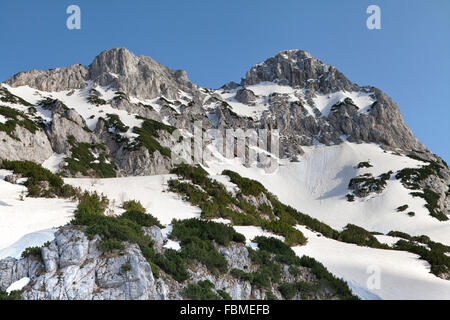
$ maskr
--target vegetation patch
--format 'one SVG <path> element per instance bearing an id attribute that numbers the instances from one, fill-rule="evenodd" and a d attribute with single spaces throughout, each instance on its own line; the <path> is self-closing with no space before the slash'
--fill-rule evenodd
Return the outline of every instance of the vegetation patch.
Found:
<path id="1" fill-rule="evenodd" d="M 357 166 L 358 169 L 363 168 L 368 168 L 373 167 L 370 163 L 369 161 L 364 161 L 366 162 L 360 162 Z"/>
<path id="2" fill-rule="evenodd" d="M 391 248 L 388 245 L 380 243 L 373 234 L 366 230 L 362 228 L 352 224 L 348 224 L 340 234 L 337 240 L 343 242 L 356 244 L 360 246 L 365 246 L 375 248 L 387 249 Z"/>
<path id="3" fill-rule="evenodd" d="M 125 142 L 125 143 L 129 144 L 130 142 L 129 138 L 123 135 L 123 133 L 126 133 L 129 129 L 129 127 L 127 126 L 121 121 L 119 116 L 115 114 L 106 114 L 106 119 L 102 118 L 99 119 L 103 120 L 105 122 L 105 126 L 108 128 L 108 132 L 114 136 L 114 140 L 119 143 Z"/>
<path id="4" fill-rule="evenodd" d="M 91 104 L 96 106 L 105 105 L 107 104 L 107 101 L 98 97 L 97 95 L 90 95 L 87 99 L 87 101 Z"/>
<path id="5" fill-rule="evenodd" d="M 299 258 L 291 248 L 280 240 L 273 238 L 257 237 L 253 240 L 258 244 L 258 250 L 249 249 L 250 258 L 254 264 L 258 265 L 258 269 L 251 273 L 236 269 L 231 270 L 231 274 L 235 277 L 243 281 L 248 281 L 254 286 L 262 288 L 270 291 L 273 284 L 279 284 L 278 288 L 281 294 L 287 299 L 291 299 L 298 292 L 302 293 L 302 298 L 307 298 L 318 289 L 317 285 L 300 281 L 293 283 L 281 283 L 283 265 L 289 265 L 289 269 L 304 267 L 310 268 L 317 279 L 325 284 L 341 299 L 359 299 L 352 294 L 346 282 L 341 279 L 336 278 L 331 274 L 327 270 L 324 266 L 312 258 L 306 257 Z"/>
<path id="6" fill-rule="evenodd" d="M 431 272 L 437 276 L 445 279 L 450 277 L 450 257 L 444 253 L 448 252 L 448 247 L 438 244 L 431 245 L 429 249 L 412 241 L 404 240 L 399 240 L 395 245 L 395 249 L 414 253 L 420 256 L 420 258 L 427 261 L 431 266 Z"/>
<path id="7" fill-rule="evenodd" d="M 230 176 L 232 182 L 238 185 L 242 194 L 254 196 L 263 193 L 270 202 L 272 206 L 264 206 L 256 207 L 238 195 L 237 197 L 233 197 L 222 184 L 209 178 L 207 172 L 198 166 L 191 166 L 183 164 L 172 169 L 171 173 L 177 174 L 180 177 L 192 182 L 183 182 L 176 180 L 169 180 L 169 189 L 174 192 L 181 194 L 194 205 L 199 206 L 202 210 L 202 218 L 222 218 L 229 219 L 236 225 L 248 225 L 261 226 L 262 228 L 285 237 L 285 241 L 291 245 L 300 245 L 306 243 L 306 239 L 301 232 L 293 227 L 297 224 L 305 225 L 316 231 L 323 233 L 325 236 L 336 237 L 338 233 L 327 225 L 296 210 L 289 206 L 284 205 L 273 195 L 266 190 L 260 183 L 247 178 L 243 178 L 236 173 L 228 170 L 222 173 Z"/>
<path id="8" fill-rule="evenodd" d="M 62 109 L 61 111 L 68 111 L 69 109 L 63 102 L 57 99 L 53 99 L 48 97 L 44 99 L 43 99 L 38 102 L 38 105 L 45 109 L 52 109 L 56 106 Z"/>
<path id="9" fill-rule="evenodd" d="M 225 258 L 218 251 L 212 242 L 225 246 L 228 246 L 231 241 L 245 243 L 245 237 L 235 231 L 232 227 L 222 224 L 209 221 L 205 221 L 197 219 L 188 219 L 190 220 L 173 221 L 173 229 L 170 237 L 179 241 L 181 245 L 180 255 L 188 262 L 196 260 L 203 264 L 214 274 L 223 273 L 227 272 L 228 267 Z"/>
<path id="10" fill-rule="evenodd" d="M 381 174 L 380 176 L 376 178 L 372 176 L 372 175 L 368 173 L 351 179 L 348 186 L 349 189 L 353 190 L 354 194 L 360 197 L 365 197 L 372 193 L 381 193 L 384 189 L 393 172 L 389 170 L 389 172 Z"/>
<path id="11" fill-rule="evenodd" d="M 149 119 L 140 118 L 144 120 L 141 127 L 134 127 L 132 132 L 138 135 L 136 139 L 134 144 L 129 145 L 129 150 L 137 150 L 143 146 L 147 148 L 150 154 L 152 154 L 156 151 L 159 151 L 163 156 L 170 157 L 171 153 L 170 149 L 162 146 L 156 139 L 160 137 L 158 131 L 163 130 L 169 132 L 171 135 L 176 129 L 175 127 L 169 126 L 157 121 Z"/>
<path id="12" fill-rule="evenodd" d="M 222 290 L 215 290 L 215 285 L 208 280 L 203 280 L 205 281 L 200 281 L 196 283 L 189 284 L 181 293 L 182 296 L 188 299 L 193 300 L 231 300 L 229 294 Z"/>
<path id="13" fill-rule="evenodd" d="M 129 101 L 129 99 L 126 93 L 125 93 L 121 91 L 116 91 L 113 100 L 125 100 Z"/>
<path id="14" fill-rule="evenodd" d="M 409 206 L 406 204 L 401 206 L 400 206 L 395 210 L 398 212 L 402 212 L 406 210 L 406 208 L 407 210 Z"/>
<path id="15" fill-rule="evenodd" d="M 347 201 L 352 202 L 356 201 L 355 200 L 355 195 L 353 194 L 348 194 L 346 195 Z"/>
<path id="16" fill-rule="evenodd" d="M 25 106 L 31 107 L 33 106 L 32 104 L 17 96 L 13 94 L 8 90 L 6 88 L 0 87 L 0 101 L 1 101 L 5 103 L 19 104 Z"/>
<path id="17" fill-rule="evenodd" d="M 5 291 L 0 290 L 0 301 L 13 300 L 22 300 L 21 295 L 22 293 L 23 292 L 18 290 L 12 291 L 9 293 L 8 293 Z"/>
<path id="18" fill-rule="evenodd" d="M 344 280 L 337 278 L 328 271 L 321 263 L 317 261 L 313 258 L 307 256 L 303 256 L 300 260 L 300 265 L 304 267 L 310 268 L 313 273 L 318 279 L 323 281 L 332 287 L 340 298 L 344 300 L 358 300 L 358 297 L 353 294 L 348 285 Z"/>
<path id="19" fill-rule="evenodd" d="M 117 168 L 115 164 L 109 160 L 110 156 L 106 151 L 106 147 L 102 144 L 93 144 L 76 142 L 74 136 L 69 136 L 69 143 L 71 146 L 71 157 L 65 158 L 66 165 L 64 168 L 69 171 L 71 175 L 76 175 L 78 172 L 85 176 L 90 176 L 93 172 L 95 176 L 102 178 L 107 178 L 116 177 L 116 170 Z"/>
<path id="20" fill-rule="evenodd" d="M 431 216 L 439 220 L 440 221 L 447 221 L 449 218 L 445 214 L 440 211 L 439 210 L 438 202 L 440 197 L 437 193 L 428 188 L 424 188 L 422 192 L 412 192 L 411 195 L 415 197 L 421 197 L 427 202 L 425 206 L 428 210 Z"/>
<path id="21" fill-rule="evenodd" d="M 12 108 L 5 106 L 0 106 L 0 115 L 7 119 L 5 123 L 0 123 L 0 131 L 6 132 L 10 137 L 16 140 L 19 140 L 19 138 L 13 134 L 17 126 L 23 127 L 31 133 L 33 134 L 40 129 L 39 126 L 26 115 L 24 113 Z"/>
<path id="22" fill-rule="evenodd" d="M 29 161 L 15 161 L 3 160 L 0 165 L 0 168 L 13 171 L 15 174 L 19 174 L 24 177 L 28 178 L 24 185 L 28 188 L 28 197 L 43 197 L 50 198 L 54 197 L 69 198 L 75 196 L 76 191 L 72 186 L 65 184 L 61 177 L 33 162 Z"/>
<path id="23" fill-rule="evenodd" d="M 257 208 L 245 200 L 239 197 L 234 197 L 228 192 L 222 184 L 209 178 L 206 172 L 200 167 L 194 167 L 186 165 L 181 165 L 170 171 L 185 179 L 191 180 L 192 183 L 175 180 L 169 181 L 169 189 L 174 192 L 184 195 L 187 201 L 202 208 L 202 218 L 224 218 L 229 219 L 236 225 L 251 225 L 260 226 L 265 229 L 285 237 L 286 241 L 292 245 L 306 243 L 306 239 L 301 232 L 293 227 L 297 221 L 288 213 L 289 209 L 285 208 L 272 196 L 275 204 L 275 213 L 268 207 Z M 280 219 L 276 221 L 275 216 L 278 212 Z M 267 220 L 267 216 L 273 220 Z"/>

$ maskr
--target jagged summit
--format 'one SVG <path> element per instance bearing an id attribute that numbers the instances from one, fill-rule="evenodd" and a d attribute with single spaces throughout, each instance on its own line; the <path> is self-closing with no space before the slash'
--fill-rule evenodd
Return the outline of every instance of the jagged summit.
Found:
<path id="1" fill-rule="evenodd" d="M 180 90 L 190 93 L 194 93 L 196 86 L 190 82 L 184 70 L 173 70 L 158 63 L 149 57 L 143 56 L 138 57 L 125 48 L 116 48 L 102 51 L 87 68 L 78 64 L 63 68 L 51 69 L 46 71 L 36 70 L 19 73 L 6 81 L 8 85 L 15 87 L 26 85 L 44 91 L 60 91 L 85 88 L 88 80 L 102 86 L 109 86 L 134 96 L 149 99 L 163 95 L 169 98 L 175 98 Z"/>
<path id="2" fill-rule="evenodd" d="M 276 82 L 294 87 L 304 88 L 325 93 L 335 92 L 340 90 L 351 91 L 358 91 L 360 87 L 349 80 L 338 70 L 334 67 L 326 64 L 315 58 L 309 53 L 303 50 L 296 50 L 285 50 L 270 58 L 261 63 L 257 64 L 250 69 L 241 83 L 244 86 L 257 84 L 263 82 Z"/>

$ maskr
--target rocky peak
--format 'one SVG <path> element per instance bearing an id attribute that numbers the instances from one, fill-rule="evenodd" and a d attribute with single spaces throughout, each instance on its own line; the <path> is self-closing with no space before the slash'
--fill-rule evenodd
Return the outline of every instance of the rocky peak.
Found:
<path id="1" fill-rule="evenodd" d="M 51 69 L 46 71 L 36 70 L 20 73 L 7 80 L 7 84 L 15 87 L 28 85 L 39 90 L 51 92 L 85 88 L 89 80 L 95 84 L 103 86 L 109 86 L 117 90 L 122 91 L 129 95 L 145 99 L 151 99 L 162 95 L 169 99 L 177 99 L 181 90 L 196 97 L 201 95 L 196 85 L 192 84 L 183 70 L 173 70 L 158 63 L 149 57 L 143 56 L 138 57 L 125 48 L 115 48 L 101 52 L 88 67 L 77 65 L 63 68 Z"/>
<path id="2" fill-rule="evenodd" d="M 335 92 L 340 90 L 355 91 L 359 89 L 359 87 L 346 78 L 342 73 L 333 66 L 324 64 L 323 62 L 311 56 L 308 52 L 301 50 L 286 50 L 254 66 L 247 72 L 246 76 L 241 83 L 244 86 L 257 84 L 263 82 L 276 82 L 294 87 L 304 88 L 325 93 Z"/>
<path id="3" fill-rule="evenodd" d="M 144 56 L 138 57 L 125 48 L 116 48 L 104 51 L 94 59 L 93 63 L 89 67 L 89 78 L 97 84 L 104 86 L 111 86 L 132 96 L 147 99 L 151 99 L 162 95 L 170 99 L 174 99 L 178 98 L 180 90 L 194 95 L 198 94 L 197 86 L 191 83 L 184 70 L 173 70 L 160 64 L 151 58 Z"/>
<path id="4" fill-rule="evenodd" d="M 80 64 L 67 67 L 45 70 L 33 70 L 26 72 L 21 72 L 15 75 L 6 81 L 7 84 L 13 87 L 25 86 L 27 85 L 33 88 L 43 91 L 61 91 L 75 89 L 80 89 L 86 87 L 86 80 L 88 80 L 88 69 Z"/>
<path id="5" fill-rule="evenodd" d="M 133 74 L 138 72 L 138 68 L 139 60 L 135 55 L 125 48 L 113 48 L 115 49 L 106 50 L 102 52 L 94 59 L 92 63 L 89 67 L 89 71 L 90 79 L 95 80 L 96 78 L 104 73 L 112 73 L 116 75 L 129 76 Z"/>

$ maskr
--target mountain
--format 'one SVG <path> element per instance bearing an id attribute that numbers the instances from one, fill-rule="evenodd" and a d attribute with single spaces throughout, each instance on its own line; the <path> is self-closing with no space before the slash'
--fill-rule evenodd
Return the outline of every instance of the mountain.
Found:
<path id="1" fill-rule="evenodd" d="M 184 268 L 193 280 L 210 280 L 201 284 L 220 299 L 223 290 L 234 299 L 262 299 L 273 295 L 279 298 L 351 299 L 353 293 L 363 299 L 424 298 L 449 298 L 450 286 L 450 210 L 450 170 L 444 161 L 425 147 L 404 123 L 400 110 L 393 100 L 377 88 L 353 84 L 344 74 L 301 50 L 283 51 L 250 68 L 240 83 L 230 82 L 218 89 L 203 88 L 191 82 L 184 71 L 170 69 L 145 56 L 137 57 L 124 47 L 101 52 L 89 66 L 76 65 L 44 71 L 36 70 L 18 73 L 0 85 L 0 211 L 0 235 L 0 290 L 19 287 L 21 297 L 30 299 L 185 299 L 192 281 L 182 281 L 173 269 Z M 245 241 L 226 241 L 201 235 L 197 241 L 210 249 L 194 256 L 209 257 L 199 261 L 188 257 L 196 251 L 182 237 L 189 227 L 172 221 L 201 217 L 215 225 L 228 224 L 244 235 Z M 375 288 L 367 287 L 367 269 L 378 262 L 389 287 Z M 282 273 L 266 279 L 255 253 L 273 255 L 271 268 L 281 268 Z M 280 261 L 265 240 L 275 238 L 286 242 L 285 260 Z M 123 231 L 123 223 L 134 224 L 135 230 L 117 238 L 101 231 L 105 224 Z M 211 258 L 231 266 L 219 276 L 208 262 Z M 311 271 L 314 263 L 324 264 L 325 286 L 318 285 L 321 276 Z M 97 203 L 101 219 L 79 214 Z M 162 222 L 147 224 L 137 212 L 150 213 Z M 255 133 L 257 145 L 246 144 L 241 150 L 239 143 L 243 130 L 250 134 L 243 142 L 251 142 Z M 123 251 L 119 257 L 110 260 L 100 248 Z M 180 165 L 171 160 L 175 153 L 191 165 Z M 102 193 L 105 201 L 88 194 L 83 191 Z M 231 141 L 231 149 L 224 151 L 222 141 Z M 27 247 L 40 247 L 49 240 L 43 248 L 23 251 Z M 169 280 L 156 279 L 161 271 Z M 303 277 L 294 272 L 295 267 L 303 270 Z M 270 133 L 267 145 L 261 134 Z M 344 263 L 341 251 L 348 257 Z M 405 290 L 405 284 L 416 290 Z M 253 240 L 255 236 L 270 237 Z M 125 206 L 135 202 L 132 209 Z"/>

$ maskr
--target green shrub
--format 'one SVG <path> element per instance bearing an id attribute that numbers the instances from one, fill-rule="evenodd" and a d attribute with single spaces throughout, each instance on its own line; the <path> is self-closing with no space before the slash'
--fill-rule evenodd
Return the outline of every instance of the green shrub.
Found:
<path id="1" fill-rule="evenodd" d="M 76 142 L 73 136 L 69 136 L 69 142 L 71 145 L 71 157 L 64 158 L 67 165 L 64 167 L 73 175 L 80 173 L 85 176 L 89 176 L 89 170 L 94 171 L 97 176 L 101 178 L 109 178 L 116 177 L 116 165 L 108 160 L 110 156 L 105 151 L 105 146 L 101 144 L 93 144 Z M 98 157 L 93 155 L 98 153 Z"/>
<path id="2" fill-rule="evenodd" d="M 411 236 L 406 233 L 398 231 L 391 231 L 386 235 L 393 237 L 398 237 L 403 238 L 408 240 L 411 239 Z"/>
<path id="3" fill-rule="evenodd" d="M 300 245 L 306 244 L 307 240 L 304 236 L 302 232 L 294 228 L 290 225 L 283 221 L 279 220 L 275 220 L 271 221 L 265 221 L 261 224 L 263 228 L 276 234 L 281 235 L 285 237 L 285 241 L 289 246 Z"/>
<path id="4" fill-rule="evenodd" d="M 402 212 L 406 210 L 409 206 L 406 204 L 404 205 L 403 205 L 399 207 L 395 210 L 397 210 L 397 212 Z"/>
<path id="5" fill-rule="evenodd" d="M 131 201 L 126 201 L 122 204 L 122 208 L 128 211 L 135 211 L 146 212 L 146 210 L 140 202 L 135 200 L 129 200 Z"/>
<path id="6" fill-rule="evenodd" d="M 362 246 L 366 246 L 374 248 L 380 248 L 386 249 L 390 248 L 385 244 L 381 244 L 370 232 L 362 228 L 352 224 L 348 224 L 340 234 L 338 240 L 343 242 L 352 243 Z"/>
<path id="7" fill-rule="evenodd" d="M 266 300 L 278 300 L 271 290 L 267 290 L 266 293 Z"/>
<path id="8" fill-rule="evenodd" d="M 252 273 L 249 273 L 239 269 L 232 269 L 230 272 L 231 275 L 236 278 L 242 281 L 247 281 L 252 282 L 253 278 L 253 277 Z"/>
<path id="9" fill-rule="evenodd" d="M 283 283 L 277 287 L 283 297 L 288 300 L 292 299 L 295 295 L 297 293 L 297 289 L 295 283 Z"/>
<path id="10" fill-rule="evenodd" d="M 89 103 L 97 106 L 102 105 L 106 105 L 107 103 L 107 101 L 98 97 L 99 96 L 94 95 L 90 95 L 87 99 L 87 100 Z"/>
<path id="11" fill-rule="evenodd" d="M 41 247 L 28 247 L 22 252 L 21 257 L 24 258 L 31 257 L 35 257 L 39 259 L 42 259 Z"/>
<path id="12" fill-rule="evenodd" d="M 213 273 L 223 273 L 227 271 L 227 263 L 225 258 L 217 250 L 211 241 L 214 241 L 221 245 L 227 246 L 231 241 L 238 242 L 245 242 L 245 237 L 235 231 L 232 227 L 222 224 L 209 221 L 205 221 L 197 219 L 189 219 L 181 221 L 174 220 L 171 237 L 180 241 L 182 248 L 180 253 L 186 261 L 196 260 L 202 263 Z"/>
<path id="13" fill-rule="evenodd" d="M 367 161 L 363 162 L 360 162 L 357 166 L 357 168 L 367 168 L 374 167 Z"/>
<path id="14" fill-rule="evenodd" d="M 197 219 L 188 219 L 179 221 L 175 220 L 173 222 L 173 230 L 170 237 L 172 237 L 181 241 L 181 242 L 188 241 L 194 237 L 198 238 L 202 240 L 214 241 L 220 245 L 227 246 L 231 241 L 243 243 L 245 242 L 245 237 L 241 234 L 237 233 L 233 228 L 227 225 L 210 221 L 205 221 Z"/>
<path id="15" fill-rule="evenodd" d="M 138 135 L 136 139 L 136 144 L 128 147 L 131 150 L 136 150 L 143 146 L 148 149 L 149 153 L 152 154 L 156 151 L 158 151 L 163 155 L 167 157 L 171 157 L 171 152 L 169 148 L 164 147 L 155 139 L 159 137 L 158 130 L 165 130 L 171 134 L 177 129 L 157 121 L 149 119 L 140 118 L 144 120 L 141 127 L 134 127 L 132 132 Z"/>
<path id="16" fill-rule="evenodd" d="M 24 177 L 28 178 L 24 185 L 28 188 L 28 196 L 33 197 L 58 197 L 67 198 L 75 196 L 76 192 L 74 188 L 68 185 L 65 185 L 63 179 L 59 176 L 44 168 L 40 165 L 30 161 L 15 161 L 3 160 L 0 165 L 0 168 L 13 171 L 14 173 L 22 175 Z"/>
<path id="17" fill-rule="evenodd" d="M 358 297 L 353 294 L 348 285 L 344 280 L 337 278 L 330 273 L 321 263 L 317 261 L 313 258 L 307 256 L 303 256 L 300 260 L 302 266 L 306 267 L 311 269 L 311 270 L 318 279 L 326 282 L 335 292 L 341 299 L 346 300 L 358 300 Z"/>
<path id="18" fill-rule="evenodd" d="M 226 291 L 222 290 L 217 290 L 217 294 L 221 297 L 222 300 L 232 300 L 232 298 Z"/>
<path id="19" fill-rule="evenodd" d="M 183 257 L 176 251 L 171 249 L 165 251 L 164 255 L 157 253 L 152 259 L 154 263 L 167 273 L 173 276 L 174 279 L 179 282 L 183 282 L 190 278 L 190 276 L 187 270 L 187 266 L 185 261 Z"/>
<path id="20" fill-rule="evenodd" d="M 248 195 L 259 196 L 261 193 L 266 191 L 266 190 L 262 184 L 254 180 L 242 177 L 238 174 L 232 171 L 228 170 L 224 170 L 221 175 L 226 175 L 230 177 L 230 181 L 238 186 L 243 195 Z"/>
<path id="21" fill-rule="evenodd" d="M 11 300 L 22 300 L 21 294 L 23 292 L 18 290 L 14 291 L 11 291 L 9 294 L 5 291 L 0 290 L 0 301 Z"/>
<path id="22" fill-rule="evenodd" d="M 92 193 L 86 191 L 79 196 L 79 202 L 77 208 L 75 212 L 75 221 L 81 224 L 85 224 L 91 221 L 84 221 L 83 218 L 90 218 L 90 215 L 102 215 L 109 204 L 109 200 L 104 196 L 97 193 L 96 192 Z"/>
<path id="23" fill-rule="evenodd" d="M 123 242 L 114 238 L 109 238 L 111 239 L 103 239 L 98 242 L 96 246 L 101 251 L 107 253 L 107 252 L 111 252 L 117 250 L 121 251 L 125 249 Z"/>
<path id="24" fill-rule="evenodd" d="M 33 134 L 39 130 L 39 126 L 33 121 L 24 113 L 15 109 L 8 107 L 4 106 L 0 106 L 0 114 L 8 120 L 4 123 L 0 123 L 0 131 L 6 132 L 10 137 L 14 139 L 19 140 L 19 138 L 14 135 L 14 133 L 16 126 L 23 127 Z"/>
<path id="25" fill-rule="evenodd" d="M 141 226 L 146 227 L 158 226 L 160 228 L 164 228 L 161 224 L 158 219 L 142 211 L 134 210 L 128 210 L 122 214 L 123 219 L 124 218 L 135 222 Z"/>
<path id="26" fill-rule="evenodd" d="M 123 264 L 122 265 L 120 269 L 121 273 L 124 274 L 132 270 L 132 267 L 130 263 L 128 262 L 127 262 Z"/>
<path id="27" fill-rule="evenodd" d="M 439 208 L 438 203 L 440 196 L 435 192 L 430 189 L 426 188 L 421 192 L 412 192 L 411 195 L 415 197 L 420 197 L 424 199 L 427 203 L 425 206 L 428 210 L 429 211 L 431 216 L 439 220 L 440 221 L 447 221 L 449 218 L 443 213 L 438 210 Z"/>
<path id="28" fill-rule="evenodd" d="M 188 299 L 195 300 L 220 300 L 223 298 L 212 291 L 215 287 L 213 283 L 208 280 L 203 280 L 205 281 L 200 281 L 194 284 L 189 284 L 181 293 L 182 296 Z"/>

